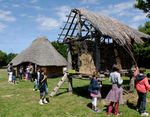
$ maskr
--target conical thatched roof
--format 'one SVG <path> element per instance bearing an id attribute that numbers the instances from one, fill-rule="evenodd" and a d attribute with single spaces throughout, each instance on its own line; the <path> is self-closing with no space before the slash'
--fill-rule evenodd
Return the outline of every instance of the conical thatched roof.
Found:
<path id="1" fill-rule="evenodd" d="M 41 66 L 66 66 L 67 64 L 67 62 L 64 57 L 60 54 L 58 52 L 52 45 L 45 37 L 41 37 L 33 41 L 31 45 L 26 49 L 23 51 L 12 60 L 13 65 L 16 66 L 24 62 L 29 62 L 34 63 Z"/>
<path id="2" fill-rule="evenodd" d="M 81 15 L 83 18 L 83 16 L 89 21 L 90 21 L 93 26 L 94 27 L 103 35 L 109 36 L 120 45 L 128 44 L 130 45 L 133 40 L 137 43 L 143 43 L 143 39 L 150 39 L 150 35 L 145 34 L 124 24 L 123 24 L 116 20 L 107 16 L 104 16 L 104 15 L 92 12 L 85 9 L 72 9 L 72 11 L 76 13 Z"/>

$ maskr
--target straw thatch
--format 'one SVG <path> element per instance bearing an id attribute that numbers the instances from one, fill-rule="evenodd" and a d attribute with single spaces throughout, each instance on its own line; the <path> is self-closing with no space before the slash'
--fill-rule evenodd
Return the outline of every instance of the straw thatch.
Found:
<path id="1" fill-rule="evenodd" d="M 10 62 L 12 62 L 14 66 L 16 66 L 25 62 L 30 62 L 36 64 L 40 66 L 66 66 L 67 64 L 67 62 L 63 56 L 58 53 L 58 52 L 52 45 L 48 40 L 48 39 L 44 37 L 41 37 L 33 41 L 31 45 L 25 50 L 23 51 L 18 55 Z"/>
<path id="2" fill-rule="evenodd" d="M 95 69 L 96 69 L 94 63 L 93 59 L 91 55 L 87 53 L 83 53 L 79 58 L 81 62 L 81 66 L 80 67 L 79 72 L 85 74 L 92 74 Z"/>
<path id="3" fill-rule="evenodd" d="M 138 30 L 132 28 L 128 26 L 123 24 L 116 20 L 107 16 L 102 15 L 97 13 L 97 14 L 93 12 L 89 11 L 85 9 L 74 9 L 71 11 L 79 14 L 80 14 L 80 15 L 85 17 L 88 21 L 90 21 L 93 26 L 94 27 L 102 34 L 100 35 L 108 36 L 110 37 L 120 45 L 124 45 L 127 44 L 131 45 L 133 41 L 137 43 L 143 43 L 143 39 L 150 39 L 150 35 L 148 35 L 138 31 Z"/>

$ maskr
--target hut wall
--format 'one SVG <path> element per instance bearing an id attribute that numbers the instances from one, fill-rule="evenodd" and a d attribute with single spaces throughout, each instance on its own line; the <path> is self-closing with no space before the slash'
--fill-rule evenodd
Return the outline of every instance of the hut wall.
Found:
<path id="1" fill-rule="evenodd" d="M 114 49 L 113 44 L 108 44 L 110 45 L 101 45 L 101 54 L 100 52 L 101 56 L 101 69 L 103 70 L 107 70 L 105 69 L 111 70 L 111 69 L 114 63 L 115 64 L 119 62 L 117 60 L 120 59 L 119 61 L 120 67 L 123 69 L 127 69 L 131 68 L 133 60 L 132 59 L 130 56 L 122 47 L 118 46 L 114 47 L 117 49 L 114 51 Z M 116 50 L 117 52 L 117 56 L 115 56 L 115 52 Z"/>
<path id="2" fill-rule="evenodd" d="M 54 66 L 47 66 L 45 68 L 45 66 L 40 68 L 45 69 L 46 73 L 47 76 L 50 77 L 55 77 L 59 76 L 63 74 L 63 66 L 58 66 L 60 67 Z"/>
<path id="3" fill-rule="evenodd" d="M 115 49 L 116 49 L 114 52 L 114 47 L 113 43 L 109 44 L 101 44 L 100 47 L 100 70 L 104 71 L 107 70 L 111 70 L 113 65 L 117 63 L 118 63 L 118 58 L 119 60 L 120 68 L 124 69 L 128 69 L 131 68 L 133 60 L 132 59 L 129 54 L 125 51 L 125 49 L 117 45 L 116 47 L 115 45 Z M 97 56 L 93 54 L 96 53 L 92 50 L 94 50 L 94 46 L 93 43 L 89 42 L 87 44 L 88 50 L 88 54 L 86 55 L 90 54 L 92 58 L 90 59 L 93 60 L 94 60 L 94 66 L 95 64 L 95 56 Z M 79 70 L 83 72 L 83 70 L 80 68 L 87 68 L 85 69 L 84 69 L 84 73 L 86 69 L 86 73 L 91 73 L 90 67 L 88 68 L 87 69 L 88 65 L 86 64 L 84 65 L 83 63 L 86 63 L 84 62 L 84 58 L 81 62 L 81 58 L 83 54 L 84 53 L 80 53 L 80 57 L 78 58 L 82 64 L 79 67 Z M 117 55 L 116 57 L 115 51 L 117 51 Z M 85 60 L 87 61 L 86 58 Z M 91 64 L 90 61 L 89 63 Z M 92 68 L 94 68 L 93 66 Z M 89 68 L 89 72 L 88 70 Z"/>

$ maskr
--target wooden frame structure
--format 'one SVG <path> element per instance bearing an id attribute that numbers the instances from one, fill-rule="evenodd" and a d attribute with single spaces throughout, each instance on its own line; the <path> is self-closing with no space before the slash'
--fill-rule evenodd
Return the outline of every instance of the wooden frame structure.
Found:
<path id="1" fill-rule="evenodd" d="M 68 18 L 63 28 L 61 28 L 62 30 L 60 34 L 59 33 L 58 41 L 60 42 L 67 43 L 68 45 L 68 61 L 69 63 L 68 68 L 70 69 L 74 69 L 78 71 L 79 71 L 79 67 L 81 66 L 81 60 L 80 62 L 79 58 L 81 55 L 81 53 L 88 53 L 90 48 L 92 53 L 91 55 L 93 59 L 94 63 L 95 66 L 98 71 L 103 70 L 109 68 L 111 68 L 113 64 L 118 64 L 121 69 L 131 68 L 132 64 L 136 64 L 136 61 L 133 55 L 132 50 L 132 45 L 134 42 L 137 43 L 143 43 L 143 39 L 145 39 L 150 38 L 150 36 L 133 29 L 128 26 L 123 24 L 116 20 L 110 18 L 106 16 L 96 14 L 85 9 L 72 9 L 69 15 L 67 16 Z M 110 50 L 113 49 L 113 56 L 115 59 L 115 61 L 110 61 L 111 65 L 107 66 L 106 65 L 104 69 L 103 67 L 105 66 L 101 66 L 102 62 L 105 61 L 103 64 L 107 62 L 104 58 L 102 60 L 103 54 L 107 45 L 112 47 L 108 49 Z M 122 65 L 122 61 L 125 56 L 128 61 L 124 64 L 125 65 Z M 119 50 L 124 53 L 125 53 L 124 57 L 120 57 L 119 54 Z M 126 66 L 126 63 L 131 63 L 130 65 Z M 88 45 L 89 42 L 93 44 Z M 105 49 L 100 49 L 103 48 Z"/>
<path id="2" fill-rule="evenodd" d="M 80 68 L 81 64 L 86 64 L 81 62 L 79 58 L 83 55 L 87 57 L 88 58 L 92 57 L 92 59 L 88 60 L 92 63 L 94 60 L 94 66 L 96 66 L 91 69 L 93 70 L 102 71 L 104 66 L 102 66 L 103 60 L 105 65 L 108 61 L 107 60 L 114 58 L 115 61 L 111 61 L 111 63 L 108 67 L 112 68 L 113 64 L 118 64 L 122 70 L 122 68 L 128 68 L 132 66 L 132 64 L 136 64 L 132 51 L 132 44 L 135 43 L 143 43 L 145 38 L 146 39 L 150 39 L 150 36 L 133 29 L 128 26 L 123 24 L 116 20 L 110 18 L 106 16 L 96 14 L 85 9 L 72 9 L 69 15 L 67 16 L 68 18 L 63 28 L 61 28 L 62 30 L 58 38 L 58 42 L 60 42 L 64 43 L 68 45 L 68 66 L 67 64 L 68 69 L 74 69 L 80 73 Z M 64 76 L 54 89 L 50 96 L 54 96 L 57 92 L 60 86 L 63 84 L 64 80 L 68 79 L 68 91 L 72 93 L 72 78 L 66 73 Z M 109 59 L 104 58 L 104 52 L 110 51 L 110 50 L 114 52 L 107 55 L 106 55 Z M 126 62 L 123 66 L 122 64 L 122 60 L 125 60 Z M 92 72 L 90 69 L 88 74 L 87 72 L 87 75 L 91 74 Z M 127 62 L 129 65 L 128 67 L 126 64 Z M 87 66 L 84 68 L 90 67 L 92 66 Z M 84 60 L 82 62 L 87 60 L 82 59 Z"/>

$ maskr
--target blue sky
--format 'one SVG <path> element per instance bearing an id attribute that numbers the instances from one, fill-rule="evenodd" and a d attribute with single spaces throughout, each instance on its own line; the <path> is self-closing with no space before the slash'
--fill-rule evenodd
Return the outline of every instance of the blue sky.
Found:
<path id="1" fill-rule="evenodd" d="M 32 42 L 35 39 L 40 36 L 45 36 L 51 41 L 57 40 L 58 36 L 58 35 L 61 31 L 60 27 L 63 27 L 64 23 L 62 23 L 66 20 L 65 16 L 69 14 L 70 10 L 74 8 L 85 8 L 94 12 L 106 15 L 114 18 L 125 24 L 126 24 L 136 29 L 139 25 L 143 25 L 144 23 L 145 22 L 149 20 L 143 12 L 139 10 L 134 8 L 133 6 L 136 0 L 0 0 L 0 50 L 1 50 L 7 53 L 19 53 L 23 50 L 27 48 Z"/>

